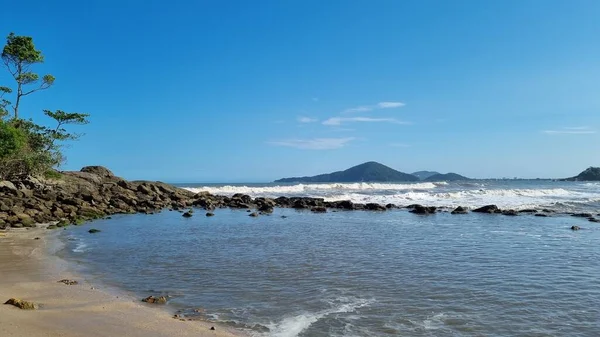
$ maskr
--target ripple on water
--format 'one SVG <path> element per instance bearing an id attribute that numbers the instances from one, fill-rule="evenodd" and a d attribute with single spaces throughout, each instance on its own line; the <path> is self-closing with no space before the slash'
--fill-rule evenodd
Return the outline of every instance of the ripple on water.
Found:
<path id="1" fill-rule="evenodd" d="M 101 235 L 88 236 L 85 226 L 68 229 L 68 233 L 78 240 L 66 242 L 73 256 L 106 281 L 143 296 L 150 292 L 173 295 L 170 305 L 207 320 L 226 322 L 260 336 L 292 337 L 359 336 L 600 336 L 600 246 L 600 230 L 590 224 L 588 230 L 569 231 L 570 224 L 580 220 L 563 217 L 540 219 L 530 215 L 512 217 L 472 214 L 464 216 L 445 214 L 421 217 L 402 211 L 390 211 L 381 213 L 343 212 L 320 214 L 277 209 L 273 216 L 249 217 L 242 211 L 216 210 L 214 218 L 196 217 L 184 219 L 176 211 L 153 215 L 118 216 L 93 224 L 103 229 Z M 202 307 L 202 314 L 193 311 Z"/>

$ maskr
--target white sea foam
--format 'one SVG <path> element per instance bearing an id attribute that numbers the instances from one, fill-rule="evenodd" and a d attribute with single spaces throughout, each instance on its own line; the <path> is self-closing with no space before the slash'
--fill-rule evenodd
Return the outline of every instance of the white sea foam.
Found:
<path id="1" fill-rule="evenodd" d="M 183 187 L 186 189 L 195 193 L 204 191 L 219 195 L 232 195 L 236 193 L 247 194 L 253 196 L 281 195 L 308 194 L 323 191 L 388 191 L 415 190 L 423 190 L 434 189 L 439 186 L 443 186 L 448 183 L 442 182 L 433 183 L 427 182 L 425 183 L 392 184 L 374 183 L 345 183 L 313 184 L 279 185 L 262 187 L 229 185 L 223 186 Z"/>
<path id="2" fill-rule="evenodd" d="M 71 251 L 77 253 L 82 253 L 86 251 L 86 249 L 88 246 L 85 242 L 81 241 L 78 241 L 76 247 Z"/>
<path id="3" fill-rule="evenodd" d="M 503 209 L 508 207 L 516 209 L 557 206 L 574 210 L 573 205 L 580 205 L 600 202 L 600 191 L 595 184 L 578 184 L 548 185 L 535 188 L 521 184 L 508 182 L 498 183 L 467 183 L 424 182 L 420 183 L 393 184 L 377 183 L 346 183 L 255 186 L 248 185 L 240 186 L 231 185 L 219 186 L 187 187 L 186 189 L 195 192 L 206 191 L 213 194 L 230 196 L 236 193 L 246 194 L 255 197 L 301 196 L 323 198 L 327 201 L 349 200 L 356 203 L 373 203 L 386 204 L 390 203 L 402 206 L 419 203 L 431 206 L 444 207 L 454 207 L 458 206 L 477 207 L 489 204 L 495 204 Z"/>
<path id="4" fill-rule="evenodd" d="M 369 305 L 371 301 L 362 299 L 359 299 L 346 303 L 334 305 L 332 308 L 313 313 L 304 313 L 285 318 L 279 322 L 269 325 L 270 332 L 267 336 L 274 337 L 295 337 L 319 320 L 329 315 L 339 313 L 348 313 L 353 312 L 357 309 Z"/>
<path id="5" fill-rule="evenodd" d="M 434 206 L 442 207 L 465 206 L 480 206 L 488 204 L 495 204 L 501 207 L 525 208 L 551 205 L 558 202 L 565 202 L 584 203 L 600 201 L 600 193 L 591 193 L 571 191 L 560 188 L 555 189 L 489 189 L 470 190 L 453 192 L 439 192 L 413 191 L 389 195 L 369 195 L 357 193 L 347 193 L 329 196 L 324 199 L 328 201 L 350 200 L 359 203 L 366 203 L 373 202 L 382 204 L 391 203 L 401 206 L 419 203 Z"/>

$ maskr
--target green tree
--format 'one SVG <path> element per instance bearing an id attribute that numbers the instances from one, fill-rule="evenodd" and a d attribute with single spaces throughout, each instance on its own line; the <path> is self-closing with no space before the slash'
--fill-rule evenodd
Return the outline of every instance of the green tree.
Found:
<path id="1" fill-rule="evenodd" d="M 36 175 L 53 172 L 53 168 L 58 166 L 65 160 L 61 150 L 63 142 L 77 139 L 82 135 L 66 131 L 66 126 L 87 124 L 89 115 L 82 113 L 70 113 L 59 110 L 52 111 L 43 109 L 44 114 L 54 120 L 56 124 L 51 127 L 38 124 L 31 119 L 23 119 L 19 117 L 19 106 L 22 98 L 36 91 L 48 89 L 54 82 L 55 78 L 51 75 L 46 75 L 41 78 L 30 69 L 32 65 L 43 62 L 44 58 L 41 52 L 35 48 L 32 37 L 20 36 L 10 33 L 7 38 L 7 42 L 2 51 L 2 60 L 10 73 L 16 81 L 15 105 L 3 97 L 14 93 L 10 87 L 0 86 L 0 180 L 17 178 L 27 175 Z"/>
<path id="2" fill-rule="evenodd" d="M 17 83 L 17 87 L 15 103 L 13 107 L 13 115 L 14 119 L 19 119 L 19 107 L 22 97 L 29 95 L 37 91 L 47 89 L 52 86 L 55 80 L 54 76 L 48 74 L 43 76 L 40 83 L 39 75 L 29 70 L 32 65 L 43 62 L 44 58 L 41 52 L 36 49 L 32 37 L 22 36 L 17 36 L 13 33 L 10 33 L 7 38 L 7 42 L 3 49 L 1 57 L 8 70 Z M 36 86 L 31 88 L 34 84 Z"/>

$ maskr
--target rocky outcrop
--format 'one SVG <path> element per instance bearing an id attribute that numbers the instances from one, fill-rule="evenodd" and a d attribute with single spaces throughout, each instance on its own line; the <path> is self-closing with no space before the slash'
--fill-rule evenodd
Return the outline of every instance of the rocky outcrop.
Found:
<path id="1" fill-rule="evenodd" d="M 38 305 L 32 302 L 28 301 L 26 301 L 14 298 L 11 298 L 4 303 L 6 305 L 12 305 L 20 309 L 25 310 L 34 310 L 38 308 Z"/>
<path id="2" fill-rule="evenodd" d="M 159 182 L 137 181 L 127 181 L 114 175 L 110 170 L 100 166 L 87 166 L 80 171 L 72 172 L 62 172 L 61 178 L 50 180 L 29 177 L 18 181 L 0 181 L 0 229 L 10 227 L 31 227 L 38 223 L 59 222 L 55 227 L 61 227 L 71 224 L 79 224 L 86 220 L 101 218 L 109 215 L 123 213 L 152 213 L 167 208 L 180 208 L 191 207 L 194 203 L 211 204 L 215 197 L 208 195 L 197 195 L 192 192 Z M 217 198 L 220 203 L 223 198 Z"/>
<path id="3" fill-rule="evenodd" d="M 51 180 L 30 177 L 15 181 L 0 181 L 0 229 L 30 227 L 43 223 L 52 223 L 46 228 L 54 229 L 72 225 L 79 225 L 88 220 L 108 217 L 114 214 L 142 213 L 151 214 L 167 209 L 181 211 L 183 217 L 192 217 L 195 208 L 203 208 L 207 217 L 213 216 L 215 209 L 224 207 L 247 210 L 250 216 L 268 215 L 273 213 L 276 208 L 291 208 L 299 210 L 309 210 L 315 213 L 324 213 L 328 211 L 345 210 L 384 211 L 399 207 L 393 204 L 383 205 L 375 203 L 360 204 L 348 200 L 326 201 L 322 198 L 302 197 L 256 198 L 240 193 L 229 196 L 213 195 L 207 192 L 196 193 L 160 182 L 140 181 L 128 181 L 115 175 L 108 169 L 101 166 L 87 166 L 78 171 L 62 172 L 60 178 Z M 420 205 L 411 205 L 407 207 L 415 214 L 435 214 L 438 210 L 434 207 Z M 481 213 L 503 213 L 496 205 L 488 205 L 472 211 Z M 503 214 L 514 215 L 521 213 L 535 213 L 535 209 L 518 211 L 508 210 Z M 468 209 L 458 206 L 451 214 L 466 214 Z M 591 218 L 591 213 L 573 215 Z M 542 210 L 547 213 L 552 211 Z"/>

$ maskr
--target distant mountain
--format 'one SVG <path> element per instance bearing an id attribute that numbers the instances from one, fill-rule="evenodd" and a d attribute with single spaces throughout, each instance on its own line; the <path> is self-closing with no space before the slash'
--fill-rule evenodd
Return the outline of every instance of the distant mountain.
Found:
<path id="1" fill-rule="evenodd" d="M 471 180 L 471 179 L 455 173 L 439 174 L 439 173 L 434 175 L 427 177 L 429 178 L 424 179 L 424 181 L 435 182 L 444 181 L 448 182 L 449 181 L 454 181 Z"/>
<path id="2" fill-rule="evenodd" d="M 434 175 L 438 175 L 441 173 L 434 171 L 418 171 L 411 174 L 417 177 L 421 180 L 424 180 Z"/>
<path id="3" fill-rule="evenodd" d="M 578 175 L 570 178 L 564 179 L 566 181 L 600 181 L 600 167 L 589 167 Z"/>
<path id="4" fill-rule="evenodd" d="M 417 177 L 406 173 L 400 172 L 382 164 L 375 162 L 367 162 L 342 171 L 340 171 L 327 174 L 322 174 L 310 177 L 299 177 L 285 178 L 274 181 L 277 182 L 289 182 L 316 183 L 345 182 L 409 182 L 420 181 Z"/>

